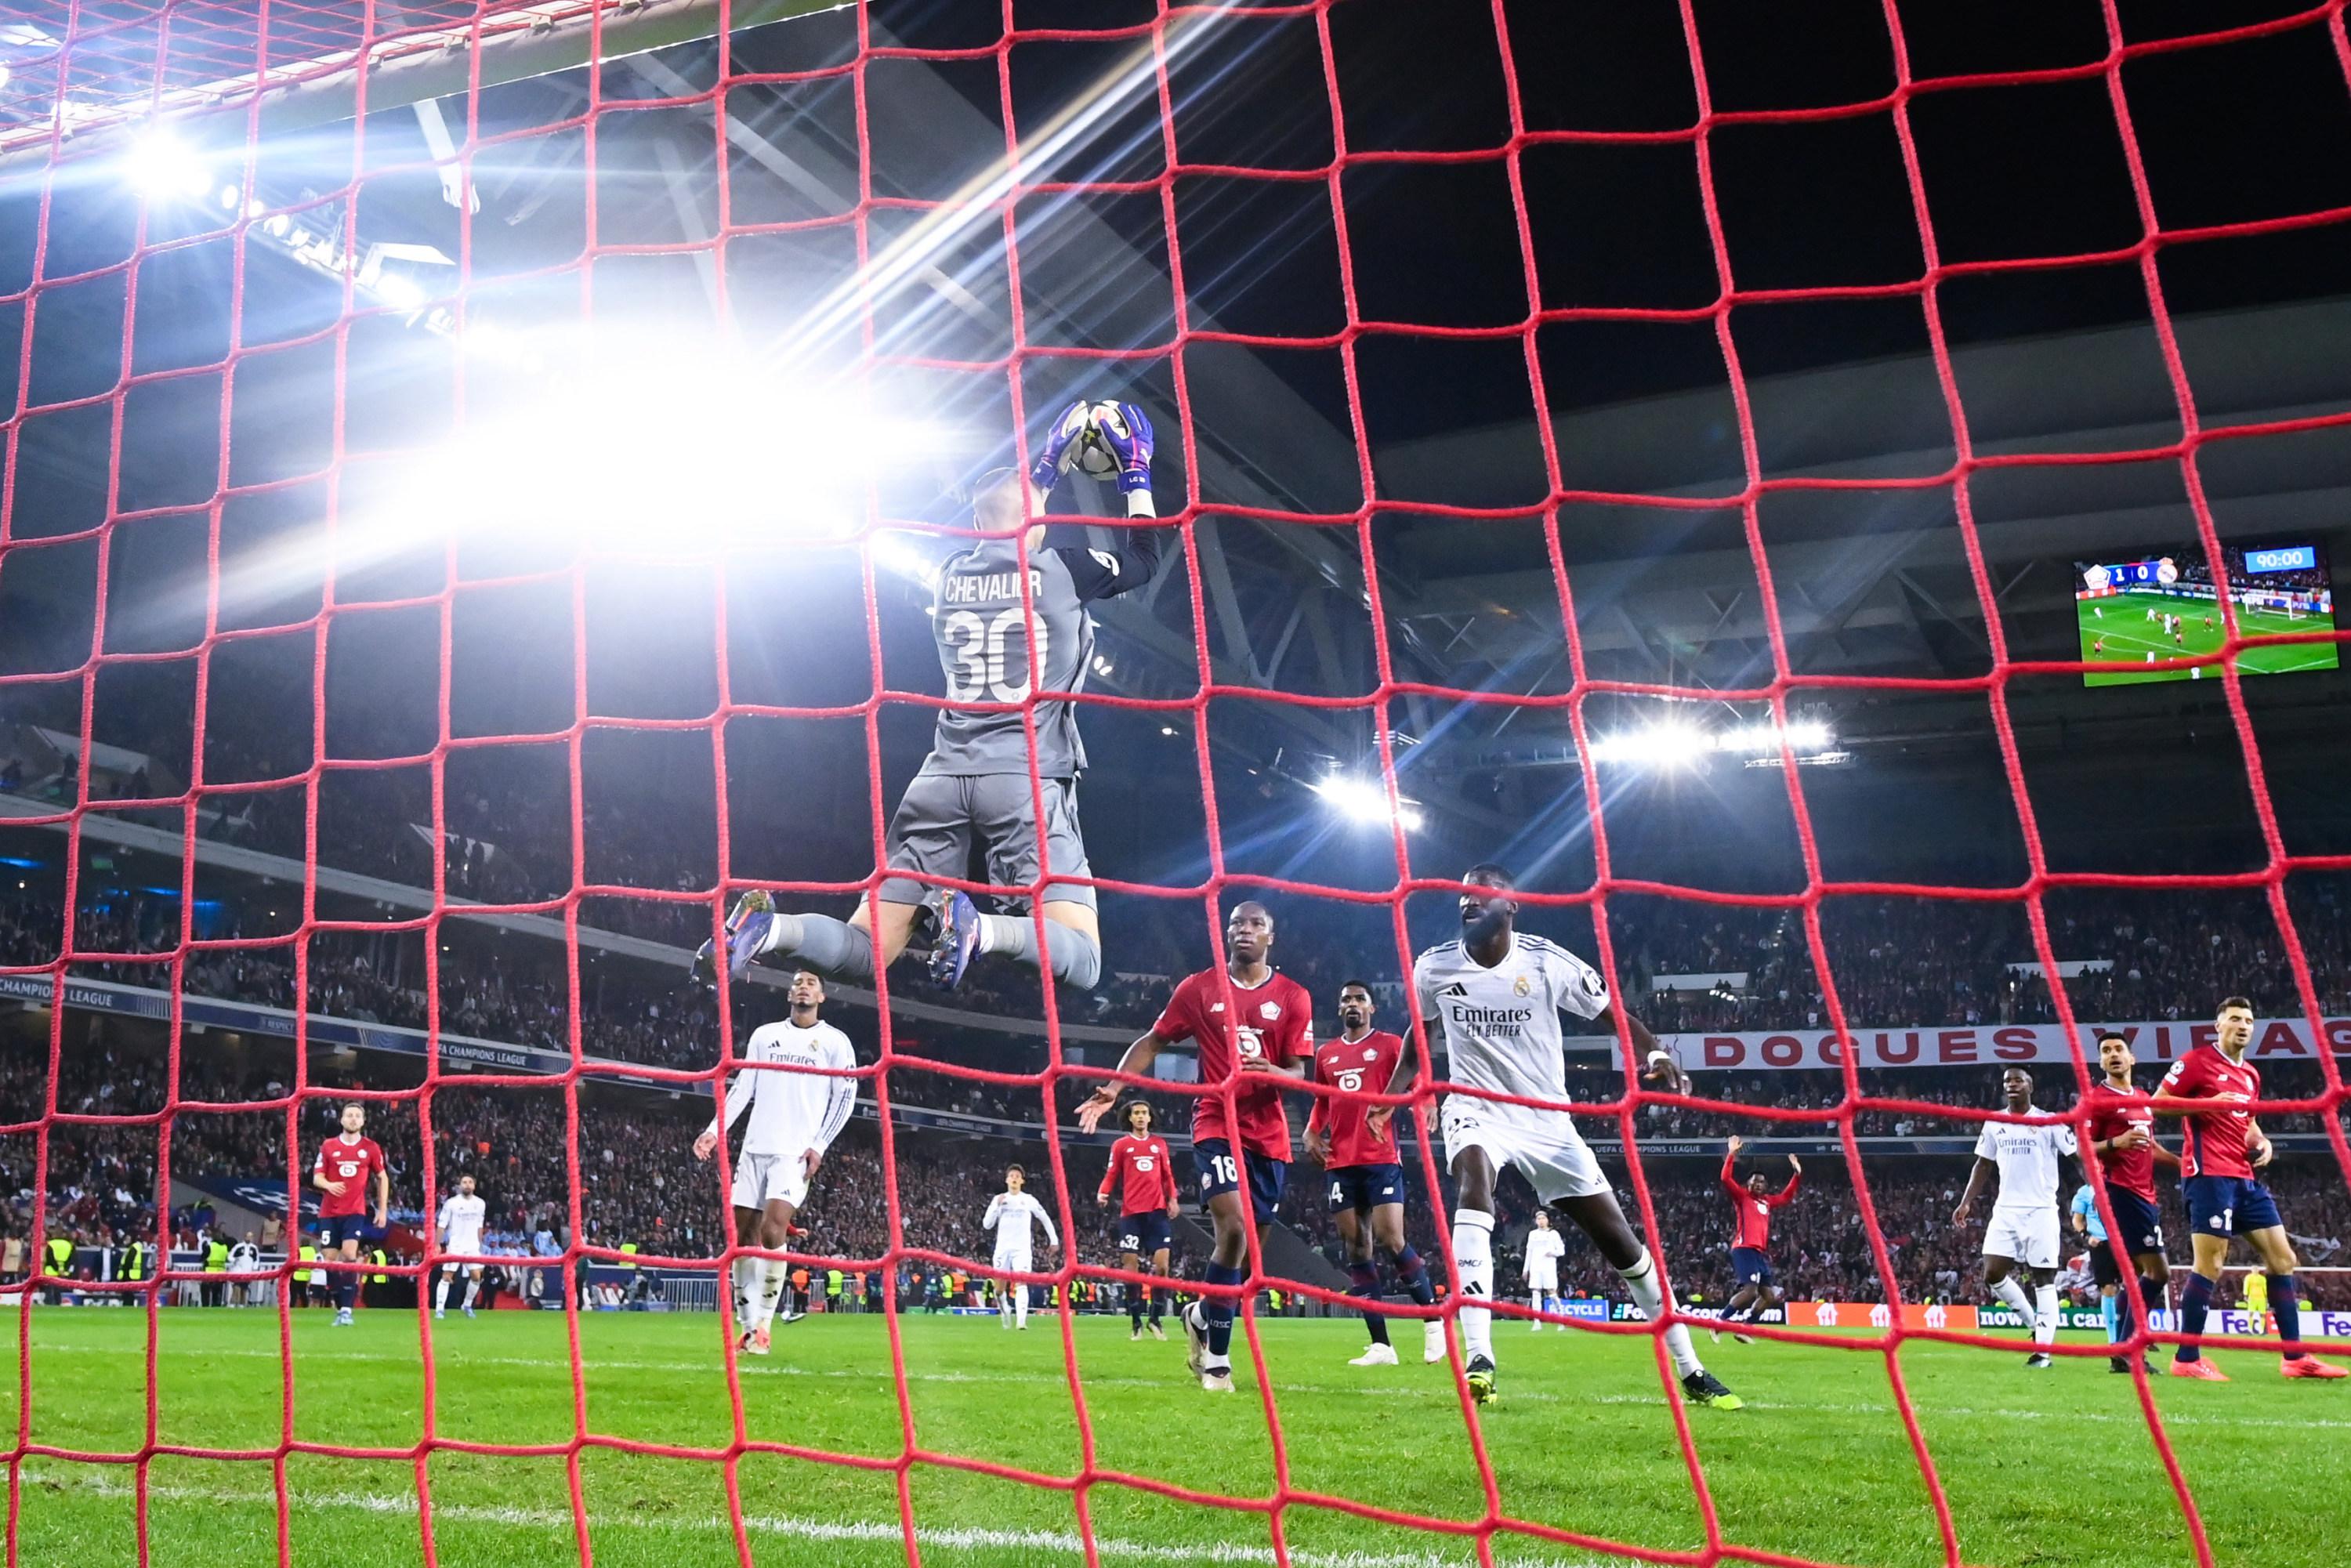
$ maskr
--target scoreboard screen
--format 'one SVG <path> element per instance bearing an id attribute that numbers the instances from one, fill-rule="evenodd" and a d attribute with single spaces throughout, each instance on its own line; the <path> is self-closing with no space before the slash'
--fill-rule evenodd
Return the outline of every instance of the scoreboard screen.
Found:
<path id="1" fill-rule="evenodd" d="M 2248 549 L 2242 553 L 2247 574 L 2259 574 L 2316 570 L 2320 564 L 2315 545 L 2303 544 Z"/>
<path id="2" fill-rule="evenodd" d="M 2224 608 L 2201 545 L 2194 541 L 2117 559 L 2074 562 L 2075 600 L 2085 684 L 2092 686 L 2219 678 L 2231 616 L 2240 638 L 2295 638 L 2333 632 L 2335 622 L 2325 552 L 2316 542 L 2287 540 L 2262 546 L 2224 546 L 2230 604 Z M 2238 648 L 2232 658 L 2241 675 L 2338 668 L 2339 652 L 2335 643 L 2314 640 L 2258 643 Z"/>

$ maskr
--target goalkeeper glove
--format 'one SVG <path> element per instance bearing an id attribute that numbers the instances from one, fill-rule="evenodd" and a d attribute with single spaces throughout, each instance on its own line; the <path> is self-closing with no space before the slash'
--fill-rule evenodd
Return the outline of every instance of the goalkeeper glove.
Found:
<path id="1" fill-rule="evenodd" d="M 1152 515 L 1151 466 L 1156 439 L 1150 420 L 1139 406 L 1127 402 L 1113 403 L 1094 424 L 1098 436 L 1120 463 L 1119 487 L 1129 498 L 1129 515 Z"/>
<path id="2" fill-rule="evenodd" d="M 1029 468 L 1029 478 L 1034 486 L 1050 492 L 1075 459 L 1079 443 L 1089 425 L 1089 408 L 1084 402 L 1071 402 L 1054 419 Z"/>

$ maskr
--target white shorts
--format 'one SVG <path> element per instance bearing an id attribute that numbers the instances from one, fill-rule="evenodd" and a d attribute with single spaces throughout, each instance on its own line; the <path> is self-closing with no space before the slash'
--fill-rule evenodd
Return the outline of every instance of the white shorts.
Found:
<path id="1" fill-rule="evenodd" d="M 738 1158 L 734 1167 L 733 1206 L 739 1209 L 763 1210 L 768 1200 L 783 1199 L 797 1210 L 804 1206 L 808 1186 L 799 1156 L 746 1155 Z"/>
<path id="2" fill-rule="evenodd" d="M 1528 1281 L 1529 1289 L 1531 1293 L 1547 1294 L 1556 1294 L 1560 1291 L 1556 1270 L 1544 1270 L 1534 1272 Z"/>
<path id="3" fill-rule="evenodd" d="M 1982 1249 L 1985 1256 L 2005 1257 L 2034 1269 L 2054 1269 L 2058 1266 L 2060 1226 L 2054 1207 L 1993 1207 Z"/>
<path id="4" fill-rule="evenodd" d="M 461 1275 L 468 1275 L 477 1278 L 483 1273 L 484 1265 L 476 1263 L 444 1262 L 442 1266 L 442 1271 L 444 1276 L 454 1279 Z M 452 1248 L 451 1250 L 478 1250 L 478 1248 L 462 1249 Z"/>
<path id="5" fill-rule="evenodd" d="M 1570 1115 L 1562 1112 L 1539 1111 L 1459 1095 L 1449 1095 L 1442 1102 L 1440 1123 L 1448 1168 L 1466 1148 L 1482 1147 L 1497 1167 L 1515 1166 L 1532 1186 L 1539 1200 L 1547 1204 L 1562 1197 L 1582 1197 L 1612 1190 Z"/>
<path id="6" fill-rule="evenodd" d="M 999 1250 L 993 1255 L 992 1266 L 996 1270 L 1010 1272 L 1034 1272 L 1033 1251 L 1007 1252 Z"/>

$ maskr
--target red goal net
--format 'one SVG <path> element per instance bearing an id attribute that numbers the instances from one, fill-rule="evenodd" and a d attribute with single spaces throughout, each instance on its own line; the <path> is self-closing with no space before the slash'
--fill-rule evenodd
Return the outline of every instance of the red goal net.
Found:
<path id="1" fill-rule="evenodd" d="M 1656 1322 L 1574 1326 L 1649 1337 L 1703 1537 L 1622 1541 L 1561 1527 L 1504 1492 L 1465 1383 L 1462 1413 L 1482 1512 L 1439 1518 L 1299 1481 L 1280 1378 L 1268 1370 L 1259 1293 L 1268 1275 L 1233 1293 L 1273 1459 L 1250 1490 L 1212 1492 L 1102 1459 L 1098 1396 L 1066 1304 L 1056 1318 L 1081 1458 L 1063 1471 L 979 1458 L 926 1437 L 911 1391 L 899 1302 L 883 1297 L 898 1441 L 893 1452 L 853 1453 L 754 1437 L 731 1342 L 729 1435 L 720 1443 L 657 1443 L 597 1429 L 580 1292 L 591 1265 L 663 1268 L 723 1281 L 749 1241 L 710 1193 L 722 1231 L 714 1249 L 624 1251 L 589 1238 L 582 1091 L 603 1080 L 717 1093 L 740 1062 L 737 1005 L 721 988 L 709 1065 L 621 1062 L 600 1053 L 582 1023 L 600 985 L 580 932 L 630 921 L 723 939 L 725 911 L 749 886 L 813 897 L 870 893 L 879 876 L 779 879 L 737 852 L 747 723 L 851 725 L 863 813 L 824 825 L 877 858 L 891 801 L 882 775 L 884 728 L 938 708 L 923 675 L 883 674 L 903 540 L 952 532 L 855 474 L 803 543 L 857 554 L 862 636 L 832 651 L 856 691 L 778 702 L 730 663 L 753 617 L 727 583 L 797 549 L 747 530 L 680 548 L 710 566 L 715 592 L 653 604 L 707 632 L 694 711 L 652 711 L 617 667 L 675 646 L 590 646 L 589 571 L 618 563 L 652 580 L 665 546 L 643 523 L 582 527 L 548 559 L 440 532 L 404 539 L 405 565 L 371 532 L 387 507 L 642 518 L 732 504 L 675 475 L 675 490 L 617 479 L 597 495 L 602 442 L 820 468 L 841 423 L 797 407 L 799 434 L 729 406 L 722 361 L 679 365 L 659 341 L 632 345 L 622 401 L 501 479 L 526 434 L 497 423 L 516 383 L 560 380 L 596 324 L 684 299 L 696 320 L 818 323 L 826 377 L 877 400 L 938 396 L 999 423 L 1024 464 L 1047 414 L 1097 379 L 1163 414 L 1161 514 L 1181 538 L 1172 578 L 1189 595 L 1188 675 L 1081 694 L 1189 737 L 1207 846 L 1205 874 L 1163 883 L 1097 879 L 1104 893 L 1184 910 L 1196 956 L 1219 950 L 1223 910 L 1255 889 L 1393 915 L 1394 962 L 1409 973 L 1405 901 L 1448 894 L 1459 871 L 1415 854 L 1397 771 L 1407 703 L 1562 714 L 1580 759 L 1594 875 L 1530 904 L 1589 910 L 1603 974 L 1622 975 L 1611 900 L 1667 899 L 1792 912 L 1823 993 L 1828 1032 L 1849 1020 L 1824 934 L 1823 906 L 1865 895 L 2020 906 L 2053 977 L 2047 900 L 2068 890 L 2238 891 L 2266 900 L 2308 1028 L 2329 1036 L 2288 880 L 2351 869 L 2351 856 L 2298 853 L 2281 827 L 2236 656 L 2253 649 L 2335 643 L 2333 629 L 2248 633 L 2228 577 L 2207 455 L 2223 446 L 2351 425 L 2351 413 L 2213 423 L 2200 413 L 2168 295 L 2167 257 L 2351 220 L 2351 204 L 2184 222 L 2168 211 L 2136 116 L 2141 72 L 2176 58 L 2294 51 L 2296 89 L 2351 90 L 2343 0 L 2223 28 L 2188 31 L 2143 5 L 2086 7 L 2059 63 L 2010 64 L 1997 48 L 1951 48 L 1922 71 L 1915 5 L 1865 8 L 1885 78 L 1868 93 L 1784 107 L 1722 106 L 1719 37 L 1753 26 L 1685 0 L 1658 24 L 1675 41 L 1680 78 L 1661 109 L 1564 124 L 1530 110 L 1530 78 L 1579 44 L 1538 5 L 1444 6 L 1427 47 L 1474 54 L 1495 83 L 1502 119 L 1483 140 L 1373 145 L 1352 99 L 1346 30 L 1374 2 L 1124 7 L 1114 26 L 1045 26 L 1011 0 L 951 40 L 906 45 L 883 33 L 878 7 L 778 20 L 807 6 L 633 0 L 563 5 L 35 3 L 0 22 L 1 309 L 17 335 L 0 460 L 0 581 L 53 581 L 79 656 L 0 672 L 0 699 L 68 696 L 79 722 L 47 729 L 67 763 L 47 802 L 12 806 L 13 826 L 62 834 L 62 923 L 45 959 L 0 968 L 50 988 L 46 1103 L 0 1136 L 29 1141 L 29 1236 L 53 1230 L 52 1149 L 95 1133 L 152 1134 L 159 1210 L 173 1207 L 174 1141 L 192 1122 L 265 1114 L 298 1190 L 321 1105 L 354 1098 L 413 1119 L 434 1148 L 436 1104 L 453 1094 L 559 1092 L 569 1241 L 557 1260 L 569 1317 L 573 1427 L 565 1441 L 482 1442 L 435 1416 L 435 1334 L 422 1288 L 444 1255 L 419 1263 L 318 1263 L 417 1280 L 423 1423 L 411 1442 L 351 1445 L 298 1438 L 292 1307 L 280 1296 L 282 1421 L 276 1441 L 215 1448 L 158 1435 L 160 1329 L 166 1300 L 204 1270 L 167 1267 L 121 1282 L 78 1282 L 144 1310 L 146 1398 L 136 1440 L 110 1449 L 37 1441 L 44 1291 L 77 1282 L 37 1260 L 15 1291 L 16 1437 L 9 1449 L 9 1563 L 39 1466 L 127 1469 L 137 1490 L 140 1563 L 152 1468 L 166 1458 L 250 1464 L 276 1490 L 277 1554 L 294 1561 L 300 1455 L 413 1464 L 424 1561 L 436 1547 L 436 1464 L 459 1456 L 567 1467 L 571 1541 L 592 1557 L 582 1455 L 611 1451 L 717 1467 L 734 1555 L 759 1555 L 737 1475 L 771 1455 L 887 1479 L 907 1562 L 937 1544 L 917 1528 L 915 1490 L 930 1470 L 1052 1490 L 1070 1499 L 1074 1542 L 1090 1564 L 1110 1488 L 1262 1521 L 1271 1560 L 1292 1561 L 1289 1522 L 1302 1511 L 1425 1533 L 1483 1563 L 1531 1549 L 1668 1563 L 1807 1563 L 1745 1542 L 1724 1523 Z M 2262 863 L 2228 875 L 2066 871 L 2051 863 L 2020 756 L 2011 693 L 2040 677 L 2074 678 L 2087 666 L 2013 655 L 1975 497 L 1987 475 L 2068 465 L 2167 465 L 2214 566 L 2218 651 L 2155 662 L 2219 684 L 2265 851 Z M 2031 873 L 1996 888 L 1836 878 L 1824 872 L 1791 703 L 1823 694 L 1973 695 L 1984 704 Z M 1944 310 L 1964 279 L 2104 267 L 2142 294 L 2178 434 L 2150 444 L 2024 451 L 1974 435 Z M 1980 673 L 1822 674 L 1792 655 L 1766 514 L 1790 492 L 1933 493 L 1947 498 L 1987 646 Z M 1769 715 L 1803 883 L 1792 894 L 1731 894 L 1617 874 L 1588 716 L 1620 701 L 1743 704 Z M 1876 476 L 1773 472 L 1760 436 L 1742 312 L 1855 300 L 1916 304 L 1951 456 L 1929 471 Z M 1595 510 L 1729 520 L 1752 570 L 1769 678 L 1733 687 L 1593 674 L 1573 531 Z M 2099 96 L 2128 200 L 2127 233 L 2064 251 L 1948 254 L 1938 218 L 1973 181 L 1997 187 L 1963 146 L 1921 147 L 1920 116 L 1974 95 L 2079 89 Z M 1731 413 L 1729 490 L 1621 490 L 1578 483 L 1547 333 L 1603 323 L 1710 333 Z M 1220 818 L 1209 713 L 1217 704 L 1360 721 L 1394 863 L 1378 886 L 1236 870 Z M 1417 679 L 1398 660 L 1380 528 L 1396 518 L 1539 530 L 1560 635 L 1554 688 L 1522 695 Z M 1531 419 L 1541 493 L 1500 506 L 1396 494 L 1366 411 L 1364 361 L 1395 340 L 1494 349 Z M 1725 191 L 1725 137 L 1760 129 L 1882 123 L 1916 259 L 1868 281 L 1783 281 L 1751 193 Z M 1904 1377 L 1915 1341 L 2011 1347 L 1900 1314 L 1899 1269 L 1863 1174 L 1856 1123 L 1872 1112 L 1938 1118 L 1972 1130 L 1986 1115 L 1866 1088 L 1850 1051 L 1833 1111 L 1745 1108 L 1717 1097 L 1634 1087 L 1580 1115 L 1614 1122 L 1639 1224 L 1670 1276 L 1681 1241 L 1662 1228 L 1641 1155 L 1643 1113 L 1656 1107 L 1834 1123 L 1889 1307 L 1864 1337 L 1774 1327 L 1764 1337 L 1876 1358 L 1935 1518 L 1940 1562 L 1972 1561 Z M 1569 188 L 1549 158 L 1562 149 L 1671 149 L 1686 158 L 1710 276 L 1704 298 L 1665 306 L 1576 298 L 1545 267 L 1540 230 Z M 1356 180 L 1388 171 L 1484 170 L 1505 193 L 1517 295 L 1506 320 L 1467 323 L 1366 298 L 1350 214 Z M 1296 531 L 1305 555 L 1361 581 L 1375 680 L 1347 694 L 1285 691 L 1234 661 L 1218 527 L 1244 520 Z M 1351 465 L 1338 507 L 1268 503 L 1267 489 L 1210 485 L 1196 368 L 1205 355 L 1326 355 Z M 910 1244 L 893 1087 L 949 1080 L 1036 1095 L 1066 1234 L 1082 1235 L 1061 1138 L 1081 1061 L 1064 994 L 1043 989 L 1041 1049 L 1021 1068 L 944 1060 L 906 1045 L 893 997 L 914 988 L 882 978 L 879 1055 L 857 1071 L 876 1111 L 888 1248 L 849 1259 L 791 1252 L 794 1266 L 987 1270 L 949 1249 Z M 485 916 L 553 922 L 567 948 L 566 1068 L 552 1074 L 459 1061 L 439 957 L 447 928 Z M 692 740 L 715 794 L 716 878 L 654 885 L 598 863 L 583 781 L 596 748 L 620 736 Z M 1310 330 L 1200 324 L 1217 281 L 1196 257 L 1237 248 L 1189 204 L 1206 186 L 1280 188 L 1316 207 L 1335 262 L 1338 317 Z M 421 933 L 427 1047 L 421 1082 L 396 1089 L 312 1079 L 319 944 Z M 268 1097 L 222 1102 L 183 1089 L 199 1025 L 183 1010 L 193 968 L 269 955 L 291 969 L 294 1080 Z M 109 965 L 116 980 L 168 993 L 169 1081 L 159 1110 L 80 1110 L 63 1094 L 69 988 Z M 420 833 L 436 845 L 423 907 L 361 917 L 320 868 L 338 863 L 330 799 L 352 775 L 411 773 L 425 782 Z M 576 612 L 554 632 L 571 676 L 544 725 L 486 734 L 470 726 L 459 629 L 552 584 Z M 552 759 L 549 798 L 569 812 L 567 874 L 559 887 L 500 890 L 456 818 L 483 756 L 534 747 Z M 214 775 L 209 691 L 248 644 L 299 636 L 313 653 L 297 763 Z M 269 930 L 205 935 L 199 863 L 250 801 L 292 799 L 305 884 Z M 1208 74 L 1246 73 L 1260 34 L 1289 42 L 1286 107 L 1305 83 L 1322 145 L 1299 163 L 1223 161 L 1246 141 L 1192 127 L 1186 91 Z M 1165 290 L 1165 329 L 1080 336 L 1037 295 L 1078 287 L 1055 224 L 1115 209 L 1115 225 Z M 128 821 L 178 841 L 181 927 L 162 947 L 94 939 L 78 879 Z M 110 682 L 149 664 L 194 672 L 185 779 L 102 785 Z M 428 695 L 413 741 L 339 750 L 359 716 L 329 711 L 332 658 L 389 659 Z M 947 154 L 878 80 L 914 67 L 953 80 L 952 96 L 1001 138 Z M 158 474 L 141 458 L 142 419 L 193 402 L 218 441 L 195 470 Z M 576 233 L 554 261 L 511 243 L 551 171 L 580 193 Z M 2142 1360 L 2138 1408 L 2199 1563 L 2216 1561 Z M 172 612 L 116 596 L 154 566 L 128 553 L 161 524 L 185 521 Z M 1025 62 L 1062 47 L 1099 61 L 1089 87 L 1021 112 Z M 437 354 L 396 402 L 355 365 L 411 337 Z M 2351 1175 L 2334 1056 L 2320 1051 L 2324 1091 L 2262 1108 L 2315 1116 Z M 1036 1282 L 1147 1283 L 1074 1249 Z M 831 168 L 769 136 L 778 118 L 822 120 Z M 50 477 L 78 465 L 101 502 L 85 516 L 48 505 Z M 255 585 L 245 549 L 256 537 L 311 596 Z M 450 206 L 455 244 L 423 243 L 385 215 Z M 552 293 L 565 348 L 516 347 Z M 355 624 L 420 616 L 421 638 L 371 644 Z M 1424 1190 L 1441 1189 L 1430 1115 L 1414 1117 Z M 641 121 L 668 139 L 615 171 L 612 151 Z M 293 278 L 326 303 L 277 317 Z M 626 182 L 689 156 L 653 196 Z M 1349 1298 L 1295 1281 L 1292 1296 L 1344 1311 Z M 821 46 L 795 51 L 772 35 L 822 27 Z M 1642 214 L 1569 214 L 1638 232 Z M 447 1196 L 423 1160 L 423 1213 Z M 400 487 L 445 463 L 455 483 Z"/>

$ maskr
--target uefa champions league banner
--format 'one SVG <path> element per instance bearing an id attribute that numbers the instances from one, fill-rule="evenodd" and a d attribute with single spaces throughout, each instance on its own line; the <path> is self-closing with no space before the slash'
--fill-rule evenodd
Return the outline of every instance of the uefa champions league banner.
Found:
<path id="1" fill-rule="evenodd" d="M 1849 1031 L 1857 1065 L 1872 1070 L 2027 1063 L 2071 1064 L 2074 1059 L 2064 1027 L 2053 1023 L 1994 1025 L 1957 1028 L 1855 1029 Z M 1844 1050 L 1834 1030 L 1773 1030 L 1660 1035 L 1659 1042 L 1687 1071 L 1841 1070 Z M 2211 1021 L 2152 1020 L 2080 1025 L 2084 1058 L 2095 1072 L 2096 1040 L 2101 1032 L 2118 1032 L 2131 1040 L 2144 1080 L 2195 1047 L 2214 1042 L 2217 1034 Z M 2273 1061 L 2314 1061 L 2317 1052 L 2309 1023 L 2302 1019 L 2261 1019 L 2248 1056 L 2257 1065 Z M 2351 1018 L 2325 1020 L 2324 1038 L 2336 1057 L 2351 1057 Z M 1587 1050 L 1615 1051 L 1615 1040 L 1588 1038 L 1575 1043 Z"/>

